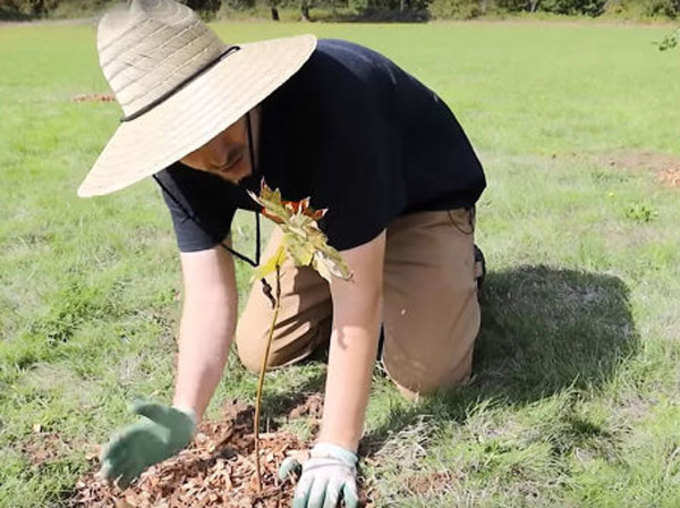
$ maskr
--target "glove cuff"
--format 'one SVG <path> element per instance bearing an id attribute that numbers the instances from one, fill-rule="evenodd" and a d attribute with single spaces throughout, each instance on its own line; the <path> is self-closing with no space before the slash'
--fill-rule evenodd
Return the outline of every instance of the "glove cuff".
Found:
<path id="1" fill-rule="evenodd" d="M 358 461 L 358 457 L 355 453 L 340 446 L 334 444 L 321 442 L 316 444 L 312 449 L 310 453 L 312 458 L 330 458 L 339 459 L 350 467 L 355 467 Z"/>
<path id="2" fill-rule="evenodd" d="M 175 405 L 171 406 L 176 410 L 188 416 L 191 420 L 194 428 L 196 427 L 198 422 L 197 419 L 197 415 L 195 411 L 191 408 L 183 406 Z"/>

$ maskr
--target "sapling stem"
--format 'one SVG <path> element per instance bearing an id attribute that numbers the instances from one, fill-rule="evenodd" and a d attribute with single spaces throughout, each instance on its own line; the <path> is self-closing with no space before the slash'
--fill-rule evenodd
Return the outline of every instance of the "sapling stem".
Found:
<path id="1" fill-rule="evenodd" d="M 280 307 L 280 298 L 281 294 L 280 281 L 280 265 L 276 263 L 276 297 L 272 298 L 271 293 L 271 289 L 264 279 L 262 279 L 264 292 L 270 299 L 274 307 L 274 312 L 268 335 L 265 351 L 263 358 L 257 386 L 254 422 L 254 435 L 255 451 L 256 473 L 258 484 L 258 492 L 262 493 L 262 484 L 261 469 L 259 449 L 259 425 L 263 384 L 274 331 L 275 324 L 276 324 Z"/>
<path id="2" fill-rule="evenodd" d="M 261 367 L 257 389 L 254 424 L 256 474 L 258 482 L 258 492 L 262 493 L 262 483 L 259 447 L 259 424 L 263 384 L 275 327 L 279 314 L 281 294 L 280 279 L 280 266 L 288 256 L 295 266 L 310 266 L 329 282 L 333 276 L 349 281 L 352 276 L 351 272 L 338 251 L 327 244 L 327 238 L 318 225 L 317 221 L 323 218 L 327 210 L 315 210 L 310 205 L 310 197 L 297 202 L 283 201 L 279 189 L 271 190 L 262 179 L 259 195 L 248 190 L 250 197 L 262 207 L 262 213 L 281 227 L 283 238 L 277 250 L 269 260 L 257 267 L 252 280 L 261 279 L 263 292 L 272 304 L 274 311 Z M 276 271 L 276 292 L 273 296 L 271 286 L 263 277 Z"/>

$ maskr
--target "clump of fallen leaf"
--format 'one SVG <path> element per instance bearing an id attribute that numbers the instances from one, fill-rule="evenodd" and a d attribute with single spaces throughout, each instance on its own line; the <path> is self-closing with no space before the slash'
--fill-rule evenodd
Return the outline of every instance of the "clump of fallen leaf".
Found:
<path id="1" fill-rule="evenodd" d="M 668 169 L 659 173 L 659 180 L 663 183 L 669 186 L 674 187 L 680 187 L 680 169 Z"/>
<path id="2" fill-rule="evenodd" d="M 148 469 L 136 483 L 124 490 L 108 484 L 91 472 L 77 482 L 75 495 L 70 501 L 70 506 L 107 507 L 127 508 L 132 507 L 232 507 L 247 508 L 256 507 L 269 508 L 291 506 L 295 485 L 289 480 L 282 483 L 278 480 L 277 472 L 280 464 L 288 456 L 294 456 L 302 461 L 306 460 L 308 444 L 302 442 L 293 434 L 286 432 L 260 434 L 261 443 L 260 452 L 263 469 L 263 490 L 258 493 L 255 471 L 254 442 L 252 431 L 254 407 L 236 403 L 225 406 L 223 417 L 218 421 L 203 422 L 199 425 L 194 443 L 176 456 Z"/>
<path id="3" fill-rule="evenodd" d="M 80 94 L 72 97 L 72 102 L 111 102 L 115 100 L 115 97 L 111 94 Z"/>

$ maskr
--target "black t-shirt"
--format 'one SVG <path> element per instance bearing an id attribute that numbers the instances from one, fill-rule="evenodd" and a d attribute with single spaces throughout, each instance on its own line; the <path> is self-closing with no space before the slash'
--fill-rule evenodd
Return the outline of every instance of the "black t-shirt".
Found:
<path id="1" fill-rule="evenodd" d="M 246 195 L 245 188 L 257 191 L 262 176 L 271 188 L 280 188 L 284 200 L 298 200 L 311 195 L 312 207 L 330 209 L 320 223 L 331 245 L 341 250 L 357 246 L 372 240 L 397 216 L 417 211 L 449 209 L 474 205 L 486 185 L 483 170 L 463 130 L 445 103 L 433 92 L 382 55 L 353 43 L 337 40 L 320 40 L 315 51 L 302 68 L 262 103 L 258 167 L 255 173 L 236 185 L 204 172 L 193 170 L 178 162 L 158 174 L 173 221 L 180 250 L 186 252 L 212 248 L 227 236 L 236 208 L 257 210 L 258 206 Z M 181 207 L 167 195 L 167 190 L 180 202 Z"/>

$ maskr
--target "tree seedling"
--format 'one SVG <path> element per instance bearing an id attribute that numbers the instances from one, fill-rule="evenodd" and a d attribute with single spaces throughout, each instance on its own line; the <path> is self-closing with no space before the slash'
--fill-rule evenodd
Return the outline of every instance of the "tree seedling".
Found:
<path id="1" fill-rule="evenodd" d="M 328 245 L 326 236 L 319 227 L 318 222 L 326 213 L 328 209 L 316 210 L 311 207 L 309 197 L 297 202 L 282 200 L 279 189 L 271 190 L 262 179 L 259 195 L 248 191 L 251 198 L 262 207 L 262 214 L 277 224 L 284 234 L 279 245 L 272 256 L 254 270 L 251 281 L 260 280 L 263 285 L 263 291 L 272 304 L 273 312 L 257 386 L 254 423 L 254 438 L 258 487 L 261 493 L 262 485 L 259 445 L 259 425 L 264 378 L 271 346 L 274 330 L 277 320 L 281 302 L 280 269 L 286 259 L 290 259 L 296 266 L 310 266 L 330 283 L 333 276 L 345 280 L 351 279 L 352 275 L 348 267 L 337 250 Z M 275 272 L 276 289 L 274 295 L 270 285 L 264 277 Z"/>

